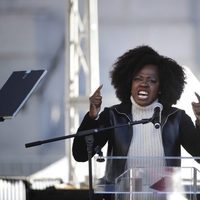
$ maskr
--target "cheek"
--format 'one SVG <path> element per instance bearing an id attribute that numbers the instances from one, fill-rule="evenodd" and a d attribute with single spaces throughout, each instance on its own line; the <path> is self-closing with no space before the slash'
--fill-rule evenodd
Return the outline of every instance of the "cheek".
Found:
<path id="1" fill-rule="evenodd" d="M 153 89 L 153 94 L 154 96 L 158 96 L 159 91 L 159 87 L 157 87 Z"/>
<path id="2" fill-rule="evenodd" d="M 131 91 L 134 91 L 137 86 L 137 84 L 132 82 L 131 87 Z"/>
<path id="3" fill-rule="evenodd" d="M 131 91 L 131 93 L 133 96 L 136 90 L 134 85 L 132 83 Z"/>

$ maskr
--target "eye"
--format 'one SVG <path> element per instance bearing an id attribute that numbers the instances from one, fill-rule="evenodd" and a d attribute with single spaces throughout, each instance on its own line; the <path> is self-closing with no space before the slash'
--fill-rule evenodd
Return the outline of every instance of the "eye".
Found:
<path id="1" fill-rule="evenodd" d="M 133 81 L 141 81 L 144 80 L 140 77 L 135 77 L 134 76 Z"/>
<path id="2" fill-rule="evenodd" d="M 153 83 L 157 83 L 157 80 L 155 79 L 149 79 L 148 82 Z"/>

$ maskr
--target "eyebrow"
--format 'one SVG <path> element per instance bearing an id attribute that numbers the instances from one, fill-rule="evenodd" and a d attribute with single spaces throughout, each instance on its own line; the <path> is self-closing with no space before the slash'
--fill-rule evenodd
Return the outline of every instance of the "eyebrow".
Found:
<path id="1" fill-rule="evenodd" d="M 133 78 L 138 77 L 151 78 L 159 79 L 160 78 L 154 75 L 150 75 L 144 76 L 139 74 L 134 76 L 133 77 Z"/>

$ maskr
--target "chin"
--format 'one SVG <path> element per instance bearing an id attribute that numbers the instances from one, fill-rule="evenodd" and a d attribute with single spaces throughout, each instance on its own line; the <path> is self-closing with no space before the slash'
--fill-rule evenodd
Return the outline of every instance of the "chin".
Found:
<path id="1" fill-rule="evenodd" d="M 149 102 L 145 102 L 137 101 L 136 103 L 141 106 L 147 106 L 151 104 Z"/>

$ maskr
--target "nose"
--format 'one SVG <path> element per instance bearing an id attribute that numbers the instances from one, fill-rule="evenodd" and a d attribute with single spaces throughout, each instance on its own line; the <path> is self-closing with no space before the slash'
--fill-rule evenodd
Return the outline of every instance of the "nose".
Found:
<path id="1" fill-rule="evenodd" d="M 144 79 L 143 79 L 141 83 L 141 85 L 146 86 L 148 86 L 148 80 Z"/>

